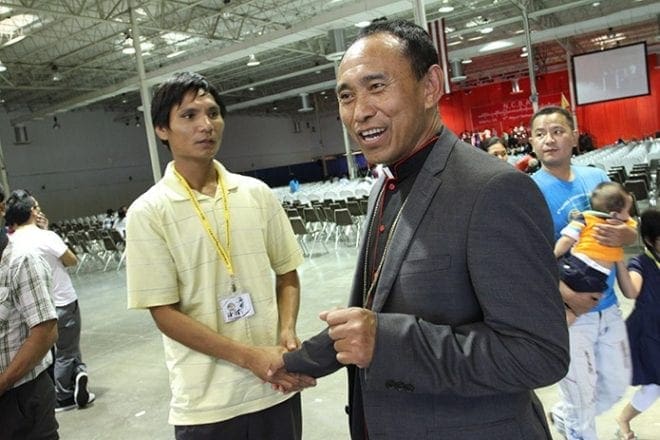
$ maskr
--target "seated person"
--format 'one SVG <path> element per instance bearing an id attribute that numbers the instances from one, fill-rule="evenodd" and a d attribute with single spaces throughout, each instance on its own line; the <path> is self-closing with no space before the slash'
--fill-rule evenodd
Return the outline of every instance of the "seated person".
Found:
<path id="1" fill-rule="evenodd" d="M 505 162 L 508 161 L 508 155 L 507 150 L 503 141 L 498 137 L 492 136 L 479 145 L 484 151 L 493 156 L 497 157 Z"/>
<path id="2" fill-rule="evenodd" d="M 636 222 L 631 218 L 629 213 L 632 205 L 632 198 L 618 182 L 601 182 L 591 193 L 590 202 L 592 210 L 584 211 L 561 231 L 561 236 L 556 242 L 554 252 L 556 258 L 560 259 L 560 279 L 573 290 L 577 292 L 602 292 L 607 289 L 607 280 L 613 265 L 624 258 L 624 250 L 620 247 L 610 247 L 601 245 L 595 237 L 596 232 L 595 225 L 615 221 L 626 223 L 631 227 L 636 227 Z M 575 320 L 576 316 L 571 310 L 567 308 L 567 320 L 570 325 Z"/>
<path id="3" fill-rule="evenodd" d="M 534 152 L 529 152 L 517 161 L 514 165 L 517 169 L 523 172 L 528 174 L 532 174 L 540 168 L 540 164 Z"/>

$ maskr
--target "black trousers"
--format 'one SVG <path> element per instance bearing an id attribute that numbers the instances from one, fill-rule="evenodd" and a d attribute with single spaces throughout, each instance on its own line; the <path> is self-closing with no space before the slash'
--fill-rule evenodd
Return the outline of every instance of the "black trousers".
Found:
<path id="1" fill-rule="evenodd" d="M 55 391 L 53 381 L 45 370 L 37 378 L 9 390 L 0 397 L 0 440 L 53 440 L 60 439 L 57 430 L 59 426 L 55 417 Z"/>
<path id="2" fill-rule="evenodd" d="M 199 425 L 175 426 L 175 440 L 222 440 L 226 439 L 237 440 L 302 440 L 302 417 L 300 392 L 291 398 L 277 405 L 260 411 L 239 416 L 221 422 Z"/>

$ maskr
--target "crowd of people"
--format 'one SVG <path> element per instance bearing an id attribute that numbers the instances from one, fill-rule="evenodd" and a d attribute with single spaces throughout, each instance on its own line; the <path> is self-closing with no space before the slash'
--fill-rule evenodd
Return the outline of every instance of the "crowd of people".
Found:
<path id="1" fill-rule="evenodd" d="M 566 439 L 597 440 L 595 417 L 619 401 L 630 383 L 642 386 L 617 418 L 619 439 L 635 439 L 630 422 L 660 395 L 659 347 L 648 345 L 658 337 L 660 224 L 655 209 L 641 215 L 641 237 L 646 249 L 626 265 L 620 251 L 637 240 L 637 226 L 628 219 L 630 196 L 599 169 L 570 164 L 578 139 L 571 114 L 560 107 L 544 107 L 531 116 L 528 138 L 538 170 L 530 177 L 488 154 L 506 159 L 508 145 L 501 139 L 489 136 L 480 152 L 443 126 L 437 105 L 442 94 L 442 74 L 433 43 L 425 29 L 403 20 L 380 20 L 361 30 L 337 66 L 337 92 L 340 119 L 370 164 L 382 164 L 382 172 L 373 189 L 347 306 L 319 312 L 326 329 L 303 342 L 296 333 L 301 287 L 297 271 L 304 259 L 283 208 L 269 187 L 256 179 L 232 173 L 216 158 L 225 126 L 225 109 L 218 90 L 198 73 L 176 73 L 156 89 L 151 105 L 154 131 L 173 156 L 161 180 L 139 197 L 126 214 L 128 308 L 147 309 L 163 337 L 171 394 L 169 419 L 176 439 L 302 439 L 301 392 L 322 377 L 346 367 L 349 387 L 348 422 L 352 439 L 552 439 L 548 419 Z M 47 233 L 35 199 L 27 194 L 9 198 L 24 200 L 30 219 L 6 218 L 16 229 L 0 262 L 0 362 L 0 423 L 11 438 L 58 438 L 54 411 L 61 397 L 83 407 L 93 401 L 79 352 L 62 378 L 56 378 L 61 309 L 40 249 L 27 245 L 27 234 Z M 559 382 L 559 401 L 547 414 L 533 390 Z M 617 276 L 624 295 L 639 301 L 626 326 L 613 289 Z M 16 400 L 39 400 L 27 418 L 18 417 Z M 51 254 L 64 267 L 73 260 L 59 243 Z M 55 343 L 56 386 L 46 373 Z M 577 283 L 587 277 L 594 277 L 599 284 Z"/>

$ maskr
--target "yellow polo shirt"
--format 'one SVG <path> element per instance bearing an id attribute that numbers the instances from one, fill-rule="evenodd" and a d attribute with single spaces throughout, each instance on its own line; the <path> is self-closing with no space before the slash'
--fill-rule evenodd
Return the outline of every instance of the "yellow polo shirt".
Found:
<path id="1" fill-rule="evenodd" d="M 214 165 L 222 177 L 228 192 L 230 218 L 231 254 L 239 292 L 250 292 L 255 312 L 253 316 L 225 324 L 218 301 L 231 295 L 228 271 L 185 191 L 173 172 L 173 163 L 168 164 L 164 177 L 131 205 L 127 217 L 127 284 L 129 308 L 141 308 L 178 303 L 182 312 L 227 337 L 252 345 L 278 345 L 278 313 L 274 274 L 284 274 L 297 268 L 303 262 L 303 256 L 286 215 L 271 189 L 259 180 L 229 172 L 216 160 Z M 169 422 L 175 425 L 193 425 L 217 422 L 271 407 L 291 397 L 274 391 L 248 370 L 193 350 L 163 335 L 166 363 L 169 370 L 172 395 Z M 200 205 L 220 242 L 227 245 L 222 191 L 219 187 L 214 198 L 194 192 Z"/>

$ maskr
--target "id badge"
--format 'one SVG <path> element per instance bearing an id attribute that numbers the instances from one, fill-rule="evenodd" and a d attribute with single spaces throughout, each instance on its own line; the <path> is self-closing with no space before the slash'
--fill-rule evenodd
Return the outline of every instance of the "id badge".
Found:
<path id="1" fill-rule="evenodd" d="M 244 293 L 238 293 L 235 295 L 221 300 L 220 305 L 225 323 L 229 323 L 241 319 L 249 317 L 255 314 L 250 294 L 246 292 Z"/>

